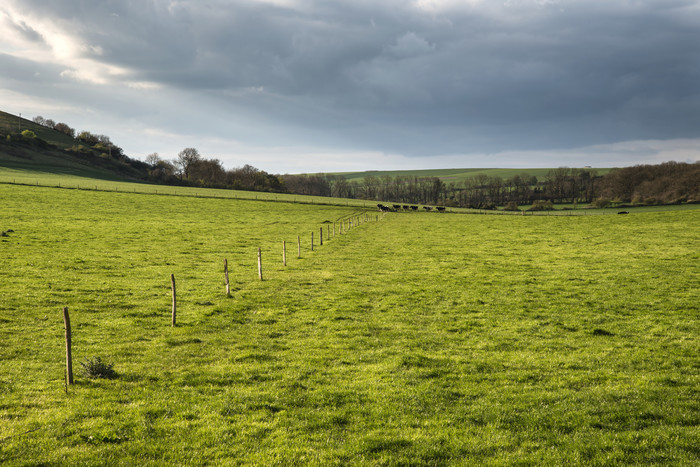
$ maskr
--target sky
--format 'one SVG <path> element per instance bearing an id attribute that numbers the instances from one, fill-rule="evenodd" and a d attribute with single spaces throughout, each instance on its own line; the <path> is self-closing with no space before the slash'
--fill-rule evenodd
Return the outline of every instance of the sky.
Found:
<path id="1" fill-rule="evenodd" d="M 4 0 L 0 5 L 0 110 L 30 118 L 40 115 L 92 133 L 107 135 L 130 156 L 141 159 L 153 152 L 169 160 L 187 146 L 197 148 L 203 157 L 220 159 L 227 169 L 249 164 L 272 173 L 484 167 L 617 167 L 668 161 L 691 162 L 700 161 L 700 0 L 45 0 Z"/>

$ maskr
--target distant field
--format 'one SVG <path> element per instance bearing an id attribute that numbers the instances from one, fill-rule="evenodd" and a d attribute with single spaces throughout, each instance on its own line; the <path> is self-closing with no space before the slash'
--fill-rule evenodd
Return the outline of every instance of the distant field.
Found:
<path id="1" fill-rule="evenodd" d="M 503 178 L 507 178 L 516 175 L 524 174 L 533 175 L 539 178 L 545 176 L 552 168 L 546 168 L 512 169 L 492 168 L 476 168 L 472 169 L 442 169 L 420 170 L 378 171 L 349 172 L 335 173 L 331 175 L 341 176 L 348 180 L 361 181 L 365 178 L 370 176 L 379 177 L 385 175 L 393 177 L 399 176 L 418 177 L 437 177 L 446 182 L 456 182 L 482 174 L 490 176 L 499 176 Z M 599 175 L 603 175 L 609 172 L 611 168 L 595 168 Z"/>
<path id="2" fill-rule="evenodd" d="M 432 213 L 390 213 L 380 219 L 354 207 L 62 189 L 0 184 L 0 231 L 14 230 L 0 239 L 0 465 L 173 465 L 270 464 L 363 465 L 523 464 L 530 465 L 698 465 L 700 425 L 700 210 L 678 210 L 627 215 L 565 217 L 448 215 Z M 76 383 L 65 393 L 62 306 L 71 310 Z M 91 380 L 79 374 L 80 361 L 98 355 L 115 364 L 116 379 Z M 170 273 L 178 280 L 178 327 L 170 327 Z M 358 215 L 366 221 L 348 231 L 327 235 L 334 222 Z M 228 258 L 233 297 L 224 296 L 223 259 Z M 324 245 L 310 249 L 310 235 L 324 228 Z M 257 247 L 262 247 L 264 282 L 257 279 Z M 288 265 L 282 265 L 282 242 L 287 241 Z M 296 256 L 297 235 L 302 239 L 301 259 Z"/>
<path id="3" fill-rule="evenodd" d="M 376 209 L 377 201 L 340 198 L 322 197 L 247 191 L 156 185 L 112 179 L 100 173 L 97 178 L 91 178 L 85 175 L 90 173 L 78 169 L 74 175 L 68 171 L 51 173 L 38 170 L 9 168 L 0 166 L 0 184 L 25 185 L 94 191 L 150 194 L 170 196 L 272 201 L 286 203 L 314 204 L 344 206 L 372 210 Z M 567 216 L 616 214 L 620 209 L 615 208 L 597 209 L 589 209 L 584 206 L 563 205 L 555 211 L 527 212 L 526 216 Z M 700 204 L 686 204 L 685 205 L 643 206 L 624 209 L 631 212 L 653 212 L 679 210 L 700 210 Z M 521 215 L 521 213 L 498 211 L 486 211 L 463 208 L 447 208 L 448 213 L 482 214 L 491 215 Z M 530 206 L 521 206 L 523 210 Z"/>
<path id="4" fill-rule="evenodd" d="M 84 175 L 89 172 L 78 171 L 74 174 L 66 173 L 51 173 L 33 170 L 9 168 L 0 166 L 0 184 L 25 185 L 94 191 L 150 194 L 191 197 L 277 201 L 291 203 L 338 205 L 371 209 L 376 209 L 376 201 L 355 200 L 340 198 L 319 197 L 261 192 L 252 192 L 246 191 L 158 185 L 106 178 L 92 178 Z"/>

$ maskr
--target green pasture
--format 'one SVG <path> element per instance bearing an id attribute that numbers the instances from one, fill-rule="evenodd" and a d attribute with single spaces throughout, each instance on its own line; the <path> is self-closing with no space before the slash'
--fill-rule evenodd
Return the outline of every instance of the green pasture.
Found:
<path id="1" fill-rule="evenodd" d="M 228 199 L 0 184 L 0 231 L 12 230 L 0 242 L 0 465 L 442 465 L 446 464 L 605 465 L 629 464 L 696 465 L 700 462 L 700 304 L 700 210 L 675 210 L 604 216 L 490 216 L 426 213 L 367 213 L 359 207 Z M 92 380 L 80 374 L 80 361 L 97 356 L 113 363 L 117 378 Z M 76 383 L 65 389 L 64 305 L 70 310 Z M 179 325 L 171 327 L 170 273 L 176 275 Z M 223 260 L 228 260 L 233 294 L 224 295 Z M 338 234 L 339 221 L 357 216 L 363 223 Z M 310 236 L 324 228 L 324 244 L 310 251 Z M 262 250 L 264 281 L 257 278 L 257 248 Z M 282 265 L 282 241 L 287 241 L 287 266 Z M 297 235 L 303 240 L 301 258 L 297 258 Z"/>
<path id="2" fill-rule="evenodd" d="M 23 167 L 14 168 L 7 164 L 0 168 L 0 184 L 55 188 L 74 190 L 187 197 L 215 198 L 241 200 L 253 200 L 300 204 L 319 204 L 352 207 L 352 208 L 370 210 L 376 208 L 377 201 L 355 199 L 307 196 L 282 193 L 253 192 L 247 191 L 158 185 L 128 181 L 116 178 L 91 178 L 89 172 L 62 170 L 54 172 Z M 556 211 L 525 212 L 526 216 L 552 216 L 557 215 L 568 216 L 614 214 L 622 209 L 633 212 L 650 212 L 676 210 L 700 210 L 700 205 L 692 204 L 667 206 L 644 206 L 625 208 L 590 209 L 584 205 L 558 205 Z M 448 208 L 449 213 L 498 215 L 523 215 L 523 213 L 462 208 Z M 521 210 L 527 210 L 530 206 L 522 205 Z M 384 203 L 393 204 L 390 200 Z"/>
<path id="3" fill-rule="evenodd" d="M 0 168 L 0 184 L 21 185 L 79 190 L 84 191 L 95 191 L 172 196 L 254 200 L 265 201 L 274 201 L 290 203 L 338 205 L 363 209 L 376 208 L 376 201 L 366 200 L 355 200 L 342 198 L 316 197 L 281 193 L 253 192 L 246 191 L 160 185 L 141 183 L 116 178 L 92 178 L 86 173 L 79 170 L 74 173 L 67 171 L 50 172 L 48 171 L 6 166 Z"/>

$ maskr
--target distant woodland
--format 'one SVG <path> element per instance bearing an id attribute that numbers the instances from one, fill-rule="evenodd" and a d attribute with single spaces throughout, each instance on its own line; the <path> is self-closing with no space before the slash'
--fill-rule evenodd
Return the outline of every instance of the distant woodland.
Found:
<path id="1" fill-rule="evenodd" d="M 145 161 L 131 159 L 105 135 L 96 135 L 87 131 L 77 132 L 65 123 L 58 123 L 40 116 L 34 118 L 34 123 L 61 132 L 75 139 L 76 144 L 63 150 L 83 159 L 93 157 L 119 161 L 142 179 L 161 184 L 272 192 L 429 205 L 491 209 L 519 210 L 523 205 L 535 210 L 552 208 L 554 204 L 589 205 L 593 206 L 695 203 L 700 202 L 700 163 L 667 162 L 656 165 L 644 165 L 615 169 L 604 175 L 598 175 L 595 170 L 563 167 L 551 170 L 542 178 L 525 173 L 506 178 L 481 174 L 458 182 L 445 182 L 437 177 L 395 176 L 383 175 L 366 177 L 360 181 L 350 181 L 339 175 L 325 174 L 281 175 L 271 174 L 249 165 L 229 170 L 225 169 L 219 159 L 206 159 L 194 148 L 185 148 L 172 160 L 163 159 L 156 152 L 147 156 Z M 48 144 L 28 130 L 18 134 L 7 134 L 6 144 L 30 143 L 41 146 Z"/>
<path id="2" fill-rule="evenodd" d="M 302 194 L 391 201 L 399 203 L 426 204 L 484 209 L 494 209 L 498 206 L 514 210 L 526 205 L 536 209 L 549 209 L 554 204 L 583 204 L 603 207 L 613 204 L 669 204 L 689 202 L 700 202 L 700 163 L 691 164 L 672 162 L 656 165 L 641 165 L 613 170 L 604 176 L 597 175 L 595 170 L 563 167 L 551 170 L 541 179 L 526 173 L 506 178 L 481 174 L 463 181 L 446 183 L 436 177 L 423 178 L 399 176 L 366 177 L 362 182 L 349 182 L 341 177 L 332 175 L 283 175 L 284 185 L 289 192 Z"/>

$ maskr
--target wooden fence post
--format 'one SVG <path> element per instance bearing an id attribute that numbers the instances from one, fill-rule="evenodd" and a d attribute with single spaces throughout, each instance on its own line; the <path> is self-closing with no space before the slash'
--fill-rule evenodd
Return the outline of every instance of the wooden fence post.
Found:
<path id="1" fill-rule="evenodd" d="M 330 224 L 327 224 L 327 239 L 330 239 Z"/>
<path id="2" fill-rule="evenodd" d="M 73 385 L 72 355 L 71 344 L 71 328 L 69 315 L 68 311 L 68 307 L 63 307 L 63 315 L 65 327 L 66 353 L 66 377 L 67 385 Z"/>
<path id="3" fill-rule="evenodd" d="M 171 274 L 172 297 L 172 326 L 175 327 L 176 325 L 176 286 L 174 274 Z"/>
<path id="4" fill-rule="evenodd" d="M 283 241 L 283 264 L 286 268 L 287 263 L 286 256 L 286 241 Z"/>
<path id="5" fill-rule="evenodd" d="M 323 229 L 324 228 L 320 227 L 319 242 L 320 246 L 324 245 L 323 244 Z"/>
<path id="6" fill-rule="evenodd" d="M 301 243 L 300 236 L 297 237 L 298 249 L 298 258 L 301 258 Z"/>
<path id="7" fill-rule="evenodd" d="M 333 237 L 335 237 L 336 233 L 336 225 L 337 224 L 333 223 Z"/>
<path id="8" fill-rule="evenodd" d="M 224 262 L 225 286 L 226 284 L 226 295 L 230 297 L 230 286 L 228 268 L 227 263 L 227 259 L 225 259 Z"/>
<path id="9" fill-rule="evenodd" d="M 312 231 L 311 236 L 311 251 L 313 251 L 314 245 L 313 241 L 313 237 L 314 235 Z"/>
<path id="10" fill-rule="evenodd" d="M 258 251 L 258 266 L 259 280 L 261 281 L 263 280 L 262 265 L 261 249 L 259 246 Z"/>

